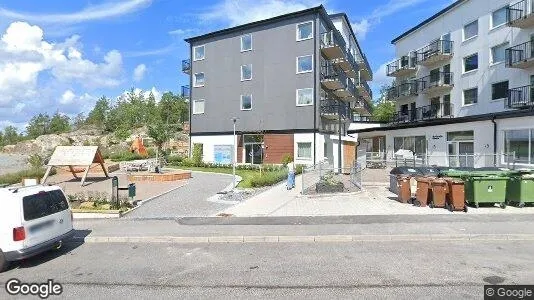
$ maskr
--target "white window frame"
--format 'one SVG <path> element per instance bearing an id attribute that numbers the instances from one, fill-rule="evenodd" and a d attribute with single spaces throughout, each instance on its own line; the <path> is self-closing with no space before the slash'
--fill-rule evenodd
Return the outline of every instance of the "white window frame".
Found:
<path id="1" fill-rule="evenodd" d="M 296 61 L 296 74 L 300 74 L 309 73 L 313 72 L 314 68 L 314 60 L 313 55 L 305 55 L 301 56 L 297 56 Z M 311 57 L 311 70 L 301 71 L 299 71 L 299 58 L 303 58 L 304 57 Z"/>
<path id="2" fill-rule="evenodd" d="M 493 85 L 500 83 L 507 82 L 508 82 L 508 89 L 510 89 L 510 80 L 499 80 L 501 81 L 496 81 L 491 83 L 490 86 L 490 101 L 498 102 L 503 100 L 508 98 L 503 98 L 493 99 Z"/>
<path id="3" fill-rule="evenodd" d="M 250 34 L 245 34 L 240 37 L 240 43 L 241 47 L 240 48 L 241 52 L 245 52 L 252 51 L 253 47 L 252 35 Z M 243 39 L 245 36 L 249 36 L 250 38 L 250 49 L 244 49 L 243 46 Z"/>
<path id="4" fill-rule="evenodd" d="M 498 44 L 491 47 L 490 48 L 490 66 L 501 64 L 505 62 L 506 60 L 506 46 L 509 46 L 509 42 L 505 42 L 505 43 Z M 504 59 L 503 61 L 495 62 L 493 60 L 493 52 L 494 48 L 495 48 L 500 46 L 505 46 L 505 54 Z"/>
<path id="5" fill-rule="evenodd" d="M 248 81 L 252 80 L 253 77 L 252 64 L 247 64 L 245 65 L 241 65 L 240 69 L 241 77 L 241 81 Z M 244 76 L 243 67 L 247 67 L 245 66 L 250 66 L 250 78 L 244 78 Z"/>
<path id="6" fill-rule="evenodd" d="M 206 50 L 205 45 L 201 45 L 197 46 L 194 46 L 193 49 L 193 61 L 200 61 L 204 60 L 206 55 L 205 50 Z M 202 58 L 197 59 L 195 54 L 196 49 L 198 49 L 199 48 L 203 48 L 204 50 L 204 54 Z"/>
<path id="7" fill-rule="evenodd" d="M 315 89 L 311 88 L 303 88 L 301 89 L 296 89 L 296 105 L 297 107 L 310 106 L 314 104 L 313 90 Z M 299 92 L 306 90 L 311 90 L 312 95 L 312 99 L 311 103 L 307 104 L 305 104 L 299 103 Z"/>
<path id="8" fill-rule="evenodd" d="M 192 113 L 193 115 L 197 115 L 204 114 L 205 112 L 205 100 L 203 99 L 199 99 L 197 100 L 193 100 L 192 109 Z M 195 104 L 199 102 L 203 102 L 204 104 L 204 106 L 202 112 L 198 112 L 198 109 L 195 109 Z"/>
<path id="9" fill-rule="evenodd" d="M 314 26 L 313 21 L 307 21 L 305 22 L 304 22 L 296 24 L 296 41 L 303 41 L 313 39 L 314 35 Z M 300 39 L 299 32 L 299 26 L 306 24 L 311 24 L 311 36 L 306 38 Z"/>
<path id="10" fill-rule="evenodd" d="M 467 74 L 478 71 L 479 67 L 480 67 L 479 54 L 478 52 L 474 53 L 473 53 L 462 58 L 462 72 L 463 74 Z M 467 71 L 466 68 L 466 59 L 474 56 L 477 56 L 477 68 L 472 70 Z"/>
<path id="11" fill-rule="evenodd" d="M 313 155 L 313 143 L 311 142 L 296 142 L 297 145 L 296 150 L 296 155 L 297 159 L 307 160 L 311 160 Z M 310 156 L 308 157 L 303 157 L 299 156 L 299 144 L 310 144 Z"/>
<path id="12" fill-rule="evenodd" d="M 243 111 L 248 111 L 252 110 L 252 106 L 253 98 L 252 94 L 248 94 L 246 95 L 240 95 L 240 109 Z M 250 108 L 248 109 L 243 108 L 243 98 L 246 96 L 250 96 Z"/>
<path id="13" fill-rule="evenodd" d="M 500 27 L 506 24 L 507 24 L 506 19 L 503 23 L 495 25 L 494 22 L 493 14 L 498 11 L 503 9 L 505 10 L 505 14 L 507 13 L 506 8 L 510 6 L 508 5 L 507 5 L 500 8 L 493 11 L 492 11 L 490 19 L 491 20 L 490 25 L 490 30 L 492 30 Z"/>
<path id="14" fill-rule="evenodd" d="M 478 96 L 479 96 L 478 92 L 478 87 L 476 87 L 472 88 L 464 89 L 462 92 L 462 106 L 471 106 L 477 104 L 478 104 Z M 477 90 L 477 101 L 472 103 L 466 104 L 465 101 L 465 92 L 471 90 Z"/>
<path id="15" fill-rule="evenodd" d="M 463 42 L 469 41 L 478 37 L 480 28 L 479 24 L 479 20 L 477 19 L 475 20 L 474 20 L 465 24 L 462 29 L 462 38 Z M 476 22 L 477 24 L 477 34 L 471 37 L 467 38 L 466 39 L 465 32 L 465 27 L 474 23 Z"/>
<path id="16" fill-rule="evenodd" d="M 193 76 L 193 87 L 204 87 L 205 85 L 205 73 L 203 72 L 198 72 L 200 73 L 195 73 Z M 204 78 L 204 82 L 201 84 L 197 84 L 197 75 L 199 74 L 203 74 Z"/>

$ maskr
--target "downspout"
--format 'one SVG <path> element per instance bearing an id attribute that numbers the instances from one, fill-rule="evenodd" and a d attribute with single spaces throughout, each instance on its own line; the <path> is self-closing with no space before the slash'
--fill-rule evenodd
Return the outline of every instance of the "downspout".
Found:
<path id="1" fill-rule="evenodd" d="M 493 113 L 491 121 L 493 124 L 493 143 L 494 161 L 494 166 L 498 165 L 497 164 L 497 124 L 495 120 L 496 118 L 494 114 Z"/>
<path id="2" fill-rule="evenodd" d="M 193 78 L 192 80 L 193 72 L 192 68 L 193 64 L 192 53 L 193 50 L 192 43 L 189 43 L 190 47 L 190 53 L 189 57 L 190 61 L 190 68 L 189 81 L 190 85 L 189 86 L 190 90 L 189 99 L 189 157 L 192 158 L 192 135 L 191 137 L 192 129 L 192 119 L 193 99 Z"/>
<path id="3" fill-rule="evenodd" d="M 313 164 L 316 165 L 317 141 L 316 135 L 317 129 L 317 92 L 318 94 L 317 87 L 317 72 L 320 72 L 320 60 L 317 56 L 317 49 L 319 46 L 319 42 L 320 36 L 318 28 L 320 28 L 317 23 L 320 17 L 319 13 L 316 13 L 315 18 L 315 25 L 316 31 L 315 29 L 314 55 L 314 59 L 316 59 L 315 65 L 314 78 L 314 103 L 313 136 L 313 146 L 314 144 L 313 151 Z M 319 61 L 319 63 L 316 62 Z"/>

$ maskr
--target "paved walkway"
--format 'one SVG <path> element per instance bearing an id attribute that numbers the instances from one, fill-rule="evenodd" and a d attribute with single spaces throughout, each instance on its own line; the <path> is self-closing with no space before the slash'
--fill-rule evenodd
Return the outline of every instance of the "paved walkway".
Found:
<path id="1" fill-rule="evenodd" d="M 216 203 L 205 201 L 210 197 L 221 191 L 232 183 L 232 177 L 225 174 L 218 174 L 193 172 L 192 177 L 186 185 L 175 190 L 169 193 L 142 204 L 140 207 L 125 216 L 125 218 L 167 218 L 187 216 L 205 216 L 213 214 L 229 206 L 228 204 Z"/>

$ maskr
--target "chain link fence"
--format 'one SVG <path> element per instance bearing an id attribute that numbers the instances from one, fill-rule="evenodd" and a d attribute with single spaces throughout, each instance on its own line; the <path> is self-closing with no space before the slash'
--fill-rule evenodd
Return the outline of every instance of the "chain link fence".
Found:
<path id="1" fill-rule="evenodd" d="M 304 168 L 301 176 L 302 184 L 301 194 L 307 195 L 329 193 L 355 192 L 361 190 L 362 170 L 361 164 L 357 161 L 354 162 L 351 167 L 344 167 L 340 169 L 329 162 L 325 161 L 315 165 Z"/>

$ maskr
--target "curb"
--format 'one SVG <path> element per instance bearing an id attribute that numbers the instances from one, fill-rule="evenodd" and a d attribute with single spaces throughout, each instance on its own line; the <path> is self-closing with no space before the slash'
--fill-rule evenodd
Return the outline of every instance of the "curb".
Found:
<path id="1" fill-rule="evenodd" d="M 125 212 L 120 215 L 121 218 L 136 210 L 140 207 L 146 203 L 150 202 L 150 201 L 174 191 L 187 185 L 188 183 L 187 181 L 186 183 L 177 187 L 173 188 L 169 190 L 159 194 L 138 202 L 138 205 L 129 210 Z"/>
<path id="2" fill-rule="evenodd" d="M 115 237 L 100 237 L 96 236 L 80 237 L 74 236 L 72 242 L 81 241 L 88 243 L 163 243 L 180 244 L 203 243 L 213 244 L 222 243 L 307 243 L 344 242 L 384 242 L 415 241 L 513 241 L 534 241 L 534 234 L 454 234 L 450 235 L 446 234 L 422 234 L 420 235 L 341 235 L 301 236 L 219 236 L 197 237 L 161 236 Z"/>

